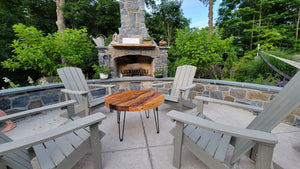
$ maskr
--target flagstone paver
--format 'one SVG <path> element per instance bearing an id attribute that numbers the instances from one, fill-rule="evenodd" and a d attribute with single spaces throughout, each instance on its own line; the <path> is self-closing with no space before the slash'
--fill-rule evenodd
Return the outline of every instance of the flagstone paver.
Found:
<path id="1" fill-rule="evenodd" d="M 165 114 L 174 108 L 170 105 L 164 104 L 159 107 L 160 133 L 156 133 L 154 122 L 153 112 L 149 113 L 151 118 L 147 119 L 144 112 L 128 112 L 126 119 L 126 139 L 121 143 L 118 138 L 118 126 L 116 122 L 116 112 L 111 113 L 106 107 L 97 108 L 92 112 L 103 112 L 107 117 L 99 127 L 103 131 L 107 134 L 102 138 L 102 149 L 103 169 L 175 169 L 172 165 L 173 144 L 173 138 L 169 131 L 175 125 Z M 273 160 L 285 168 L 290 169 L 296 169 L 300 168 L 299 158 L 300 160 L 300 128 L 295 127 L 282 123 L 271 132 L 278 136 L 279 142 L 275 148 Z M 6 134 L 11 138 L 18 139 L 44 131 L 56 127 L 62 123 L 67 119 L 60 116 L 61 111 L 53 111 L 17 121 L 17 128 Z M 204 104 L 204 114 L 217 122 L 238 127 L 245 127 L 255 116 L 250 112 L 243 110 L 215 104 Z M 205 165 L 189 151 L 183 148 L 183 160 L 187 162 L 182 163 L 182 169 L 208 169 Z M 91 155 L 90 153 L 77 163 L 74 169 L 92 169 Z M 246 159 L 241 168 L 248 168 L 252 162 Z M 37 162 L 34 158 L 32 162 L 35 168 L 38 168 Z M 197 109 L 189 110 L 185 109 L 185 113 L 191 113 Z"/>

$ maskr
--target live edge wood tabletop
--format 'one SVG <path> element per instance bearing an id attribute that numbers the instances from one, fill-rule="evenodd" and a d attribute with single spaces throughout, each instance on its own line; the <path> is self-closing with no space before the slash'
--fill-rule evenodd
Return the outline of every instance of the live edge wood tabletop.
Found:
<path id="1" fill-rule="evenodd" d="M 153 91 L 147 90 L 133 90 L 129 91 L 125 91 L 116 93 L 106 97 L 105 100 L 105 106 L 112 110 L 123 111 L 140 111 L 152 109 L 158 107 L 164 103 L 164 95 L 161 93 Z"/>

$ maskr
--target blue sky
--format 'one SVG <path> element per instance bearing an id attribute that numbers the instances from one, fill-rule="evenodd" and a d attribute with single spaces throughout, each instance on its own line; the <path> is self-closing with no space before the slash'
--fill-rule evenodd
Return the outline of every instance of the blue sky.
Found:
<path id="1" fill-rule="evenodd" d="M 184 15 L 186 18 L 191 19 L 191 23 L 190 27 L 198 27 L 200 28 L 208 26 L 208 5 L 206 8 L 205 5 L 203 3 L 198 0 L 183 0 L 183 4 L 182 7 Z M 221 0 L 216 0 L 216 1 L 214 4 L 213 11 L 213 15 L 214 23 L 215 25 L 215 21 L 218 15 L 219 4 L 223 1 Z"/>

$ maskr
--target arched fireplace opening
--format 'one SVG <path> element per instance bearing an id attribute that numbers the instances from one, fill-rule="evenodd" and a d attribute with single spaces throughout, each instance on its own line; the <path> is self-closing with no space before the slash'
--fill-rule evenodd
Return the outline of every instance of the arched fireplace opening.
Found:
<path id="1" fill-rule="evenodd" d="M 122 74 L 123 77 L 130 76 L 130 77 L 135 76 L 153 76 L 153 71 L 155 67 L 154 62 L 154 58 L 153 58 L 149 56 L 131 55 L 128 55 L 126 56 L 118 57 L 114 59 L 115 65 L 115 74 L 117 75 Z"/>

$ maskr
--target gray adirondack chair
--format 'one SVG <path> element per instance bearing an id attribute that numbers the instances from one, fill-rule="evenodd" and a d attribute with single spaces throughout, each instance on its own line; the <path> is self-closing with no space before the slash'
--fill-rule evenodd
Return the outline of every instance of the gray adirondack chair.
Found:
<path id="1" fill-rule="evenodd" d="M 184 65 L 182 66 L 177 67 L 175 77 L 173 82 L 169 82 L 153 84 L 153 87 L 156 87 L 156 91 L 158 91 L 158 87 L 167 84 L 173 84 L 172 87 L 170 95 L 165 95 L 165 101 L 177 103 L 179 103 L 180 109 L 181 111 L 183 106 L 190 108 L 194 108 L 195 106 L 192 102 L 192 98 L 188 101 L 187 99 L 191 90 L 195 87 L 195 84 L 193 84 L 194 77 L 196 72 L 196 67 L 194 66 L 188 65 Z"/>
<path id="2" fill-rule="evenodd" d="M 98 113 L 82 118 L 77 118 L 73 117 L 74 113 L 74 108 L 75 100 L 68 100 L 70 101 L 62 102 L 57 104 L 29 110 L 22 112 L 0 117 L 0 122 L 35 114 L 48 110 L 55 109 L 63 107 L 67 107 L 68 114 L 72 117 L 68 122 L 54 129 L 32 136 L 22 139 L 16 140 L 12 140 L 4 134 L 0 132 L 0 169 L 8 167 L 15 169 L 32 169 L 32 166 L 30 162 L 32 155 L 35 154 L 42 169 L 58 168 L 63 169 L 71 169 L 85 154 L 89 152 L 90 148 L 92 149 L 93 163 L 95 169 L 102 168 L 101 153 L 101 146 L 98 126 L 106 117 L 103 113 Z"/>
<path id="3" fill-rule="evenodd" d="M 243 105 L 240 107 L 250 109 L 254 111 L 261 111 L 257 117 L 250 123 L 246 129 L 238 128 L 220 124 L 201 118 L 201 112 L 203 107 L 202 103 L 211 101 L 234 106 L 239 107 L 237 103 L 230 103 L 203 97 L 195 97 L 200 103 L 198 106 L 200 117 L 196 117 L 192 115 L 185 114 L 175 111 L 170 111 L 167 115 L 172 119 L 176 121 L 176 126 L 173 131 L 174 137 L 174 148 L 173 165 L 178 168 L 180 168 L 181 156 L 181 149 L 183 144 L 186 147 L 203 162 L 210 168 L 216 169 L 223 168 L 230 168 L 235 166 L 242 156 L 251 150 L 254 156 L 250 157 L 255 160 L 256 168 L 265 169 L 272 167 L 273 168 L 272 158 L 274 148 L 278 141 L 276 136 L 270 133 L 272 129 L 278 125 L 282 120 L 298 107 L 300 106 L 300 102 L 299 98 L 300 94 L 300 72 L 298 72 L 292 79 L 269 104 L 268 103 L 262 111 L 258 108 Z M 234 150 L 230 162 L 224 162 L 229 145 L 232 138 L 236 139 L 234 146 Z"/>
<path id="4" fill-rule="evenodd" d="M 77 101 L 78 105 L 75 106 L 75 113 L 78 113 L 84 111 L 85 111 L 87 116 L 89 113 L 90 108 L 101 104 L 104 103 L 104 100 L 107 95 L 101 97 L 95 98 L 94 99 L 89 88 L 90 87 L 95 87 L 106 88 L 108 91 L 108 95 L 112 94 L 111 93 L 111 88 L 115 85 L 108 85 L 90 84 L 88 85 L 80 68 L 72 67 L 65 67 L 57 70 L 57 71 L 62 82 L 66 88 L 61 90 L 65 95 L 65 99 L 69 98 Z"/>

